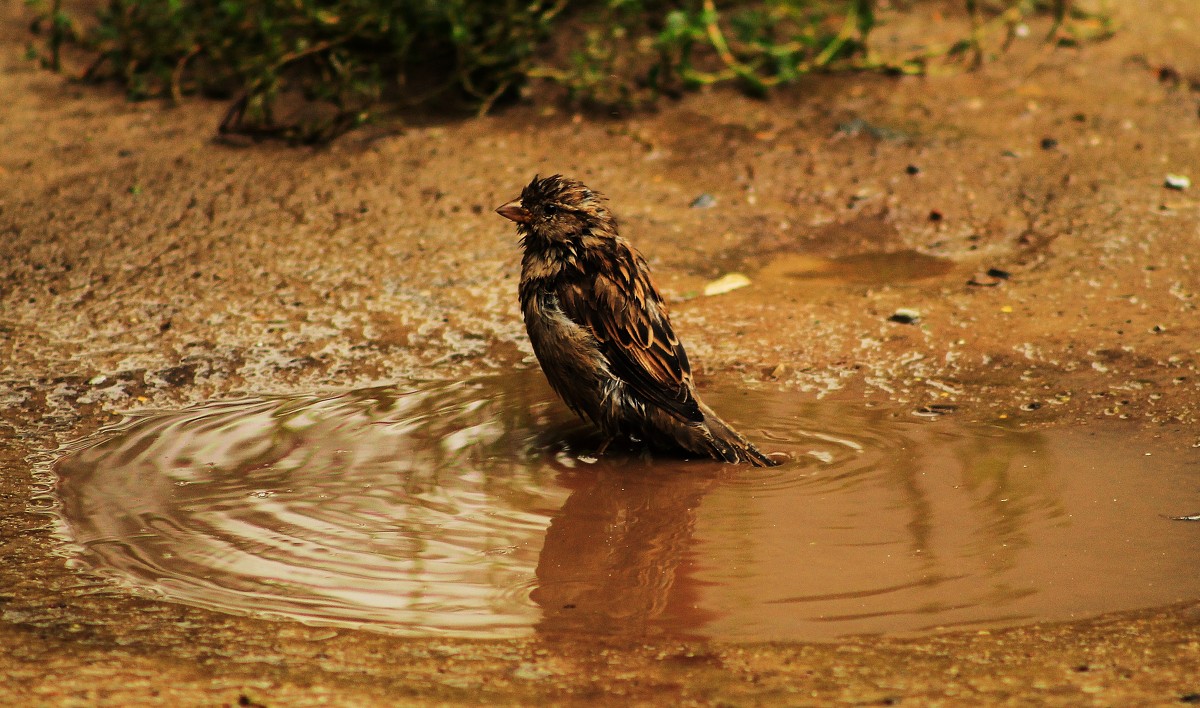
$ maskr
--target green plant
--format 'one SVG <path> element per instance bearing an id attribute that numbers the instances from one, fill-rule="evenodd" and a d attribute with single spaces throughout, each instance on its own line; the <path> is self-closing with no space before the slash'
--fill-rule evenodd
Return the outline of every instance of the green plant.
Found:
<path id="1" fill-rule="evenodd" d="M 38 14 L 33 27 L 46 30 L 44 64 L 58 70 L 63 44 L 77 44 L 94 57 L 83 78 L 120 81 L 132 99 L 202 94 L 232 101 L 220 130 L 308 141 L 326 140 L 389 107 L 439 104 L 472 108 L 482 114 L 534 81 L 562 87 L 571 101 L 612 107 L 635 107 L 697 87 L 731 82 L 758 96 L 815 71 L 864 70 L 918 73 L 934 58 L 967 55 L 982 62 L 985 46 L 1006 44 L 1029 15 L 1041 12 L 1052 17 L 1051 39 L 1060 42 L 1087 40 L 1111 31 L 1102 15 L 1083 13 L 1066 0 L 963 0 L 970 27 L 966 37 L 951 45 L 884 60 L 871 51 L 868 39 L 880 20 L 877 0 L 725 0 L 612 0 L 312 0 L 108 0 L 85 30 L 53 0 L 27 0 Z M 295 104 L 325 107 L 308 120 L 282 117 L 280 106 Z"/>
<path id="2" fill-rule="evenodd" d="M 26 0 L 26 5 L 37 12 L 30 30 L 36 35 L 46 30 L 45 43 L 48 55 L 41 55 L 32 43 L 27 48 L 27 55 L 31 58 L 40 59 L 44 67 L 57 71 L 61 70 L 61 49 L 64 43 L 79 40 L 79 34 L 73 20 L 61 7 L 61 0 L 52 0 L 48 9 L 42 0 Z"/>

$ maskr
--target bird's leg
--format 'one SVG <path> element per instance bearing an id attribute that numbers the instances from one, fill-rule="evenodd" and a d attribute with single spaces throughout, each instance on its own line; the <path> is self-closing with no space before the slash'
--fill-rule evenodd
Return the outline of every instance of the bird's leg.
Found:
<path id="1" fill-rule="evenodd" d="M 593 454 L 597 457 L 602 456 L 605 452 L 614 439 L 615 436 L 607 435 L 603 441 Z"/>

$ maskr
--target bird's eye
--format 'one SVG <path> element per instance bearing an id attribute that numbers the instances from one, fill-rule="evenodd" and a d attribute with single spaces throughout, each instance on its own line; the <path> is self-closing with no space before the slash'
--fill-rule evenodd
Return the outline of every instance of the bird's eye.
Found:
<path id="1" fill-rule="evenodd" d="M 558 213 L 558 207 L 553 204 L 546 204 L 543 209 L 543 214 L 548 217 L 552 217 Z"/>

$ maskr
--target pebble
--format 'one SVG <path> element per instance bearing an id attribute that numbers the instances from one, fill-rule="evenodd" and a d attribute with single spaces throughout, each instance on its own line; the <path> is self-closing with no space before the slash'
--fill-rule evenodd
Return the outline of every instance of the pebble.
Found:
<path id="1" fill-rule="evenodd" d="M 888 321 L 901 324 L 916 324 L 920 319 L 920 314 L 918 310 L 907 308 L 898 308 L 888 319 Z"/>
<path id="2" fill-rule="evenodd" d="M 1191 184 L 1190 180 L 1187 176 L 1174 174 L 1167 174 L 1165 179 L 1164 186 L 1169 189 L 1180 191 L 1190 188 Z"/>
<path id="3" fill-rule="evenodd" d="M 708 193 L 702 193 L 693 200 L 690 205 L 691 208 L 702 209 L 710 208 L 716 205 L 716 198 L 712 195 Z"/>

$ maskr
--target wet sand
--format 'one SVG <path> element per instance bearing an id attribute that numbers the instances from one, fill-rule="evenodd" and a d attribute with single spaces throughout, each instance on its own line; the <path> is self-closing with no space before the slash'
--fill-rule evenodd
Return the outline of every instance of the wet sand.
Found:
<path id="1" fill-rule="evenodd" d="M 408 380 L 441 380 L 534 367 L 516 304 L 517 252 L 511 226 L 490 212 L 538 172 L 572 174 L 610 195 L 624 233 L 647 255 L 704 387 L 793 392 L 798 399 L 935 408 L 972 423 L 1052 430 L 1086 423 L 1153 439 L 1183 455 L 1200 443 L 1197 322 L 1200 191 L 1163 188 L 1168 172 L 1200 179 L 1200 23 L 1187 0 L 1167 4 L 1127 3 L 1116 39 L 1077 50 L 1023 44 L 977 73 L 921 78 L 840 77 L 810 80 L 763 103 L 715 90 L 621 121 L 513 107 L 487 119 L 370 127 L 321 150 L 221 145 L 211 139 L 224 107 L 196 100 L 175 108 L 126 102 L 111 89 L 77 86 L 22 60 L 25 22 L 17 5 L 3 8 L 0 137 L 0 384 L 0 700 L 13 703 L 295 704 L 384 702 L 449 703 L 617 700 L 634 703 L 1162 704 L 1198 700 L 1200 605 L 1194 602 L 1070 622 L 902 639 L 744 644 L 694 640 L 570 641 L 545 635 L 500 641 L 415 639 L 233 616 L 97 587 L 65 560 L 49 517 L 36 511 L 47 484 L 34 473 L 50 451 L 139 409 L 167 409 L 245 394 L 331 392 Z M 746 274 L 752 285 L 720 296 L 700 296 L 705 284 L 732 270 Z M 920 314 L 913 324 L 888 320 L 900 308 Z M 702 193 L 713 196 L 712 208 L 689 207 Z"/>

